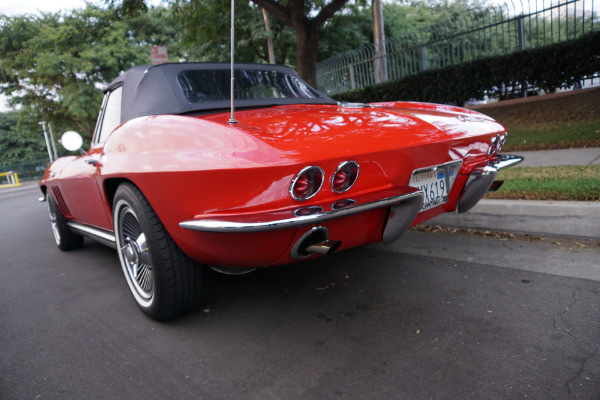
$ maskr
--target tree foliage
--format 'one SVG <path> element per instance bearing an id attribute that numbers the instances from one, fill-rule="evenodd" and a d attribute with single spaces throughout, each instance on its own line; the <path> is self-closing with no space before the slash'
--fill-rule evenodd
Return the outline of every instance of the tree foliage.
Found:
<path id="1" fill-rule="evenodd" d="M 133 66 L 150 62 L 149 46 L 156 42 L 163 43 L 176 28 L 165 21 L 165 17 L 156 10 L 127 19 L 121 18 L 118 13 L 111 9 L 106 10 L 88 5 L 85 9 L 75 10 L 67 14 L 51 13 L 34 16 L 0 17 L 0 52 L 4 55 L 0 61 L 0 91 L 9 97 L 10 105 L 18 107 L 20 111 L 54 124 L 56 130 L 76 129 L 89 138 L 93 130 L 102 96 L 100 89 L 122 72 Z"/>
<path id="2" fill-rule="evenodd" d="M 68 12 L 8 17 L 0 14 L 0 92 L 10 98 L 10 104 L 19 111 L 0 116 L 0 151 L 4 162 L 31 159 L 30 155 L 42 151 L 41 157 L 45 157 L 43 137 L 39 121 L 52 123 L 55 134 L 67 130 L 77 130 L 89 139 L 92 133 L 102 96 L 100 89 L 132 66 L 150 62 L 149 45 L 167 46 L 172 61 L 228 61 L 230 53 L 230 0 L 171 0 L 166 7 L 148 8 L 146 0 L 106 0 L 103 8 L 89 5 L 85 8 Z M 270 14 L 271 33 L 275 49 L 276 62 L 296 67 L 301 75 L 311 82 L 316 80 L 316 61 L 372 42 L 371 0 L 236 0 L 236 61 L 268 62 L 267 38 L 262 11 L 263 6 Z M 393 37 L 459 14 L 487 0 L 441 0 L 432 2 L 396 0 L 386 2 L 384 12 L 387 37 Z M 28 148 L 16 151 L 19 146 Z"/>
<path id="3" fill-rule="evenodd" d="M 345 8 L 333 16 L 323 27 L 318 50 L 318 59 L 321 60 L 358 48 L 373 42 L 373 23 L 371 11 L 371 0 L 368 4 L 354 3 L 354 2 L 347 4 Z"/>
<path id="4" fill-rule="evenodd" d="M 173 11 L 182 22 L 184 26 L 183 45 L 185 49 L 185 59 L 192 61 L 228 61 L 230 57 L 230 0 L 177 0 L 173 6 Z M 268 62 L 267 35 L 261 8 L 245 0 L 236 0 L 235 7 L 235 59 L 239 62 Z M 277 63 L 282 64 L 294 65 L 296 60 L 292 57 L 295 47 L 293 30 L 271 17 L 270 22 L 271 33 L 274 45 Z"/>
<path id="5" fill-rule="evenodd" d="M 414 0 L 410 1 L 402 0 L 391 0 L 384 3 L 384 18 L 385 34 L 387 38 L 398 38 L 422 29 L 426 29 L 453 18 L 457 18 L 465 13 L 484 8 L 488 0 L 460 0 L 450 1 L 446 0 L 432 1 Z M 349 2 L 342 11 L 337 13 L 324 25 L 319 45 L 319 60 L 323 60 L 373 43 L 373 30 L 372 2 Z"/>
<path id="6" fill-rule="evenodd" d="M 323 27 L 327 21 L 347 4 L 349 0 L 332 0 L 328 1 L 322 0 L 251 0 L 256 4 L 265 9 L 275 18 L 285 25 L 292 27 L 295 33 L 296 45 L 296 67 L 299 75 L 312 85 L 316 86 L 316 67 L 318 59 L 318 46 Z"/>
<path id="7" fill-rule="evenodd" d="M 274 42 L 276 62 L 295 66 L 301 76 L 311 83 L 316 85 L 316 65 L 317 61 L 372 42 L 372 27 L 371 0 L 251 0 L 235 0 L 236 14 L 235 32 L 236 36 L 236 60 L 267 62 L 266 34 L 260 8 L 266 9 L 271 16 L 272 37 Z M 227 61 L 230 55 L 230 0 L 174 0 L 171 6 L 184 24 L 185 59 L 192 61 Z M 385 18 L 386 36 L 390 37 L 461 14 L 470 9 L 479 8 L 488 0 L 392 0 L 385 3 Z M 105 0 L 106 5 L 117 6 L 122 14 L 143 11 L 147 6 L 144 0 Z"/>
<path id="8" fill-rule="evenodd" d="M 429 29 L 434 26 L 452 19 L 484 9 L 488 6 L 488 0 L 436 0 L 432 1 L 414 0 L 405 2 L 396 1 L 385 4 L 384 9 L 384 17 L 385 21 L 386 37 L 396 38 L 423 29 Z"/>
<path id="9" fill-rule="evenodd" d="M 258 62 L 268 62 L 267 37 L 261 8 L 266 9 L 270 15 L 271 34 L 274 43 L 276 62 L 295 66 L 301 76 L 311 83 L 316 83 L 316 64 L 318 57 L 318 48 L 321 32 L 325 25 L 350 0 L 286 0 L 282 1 L 272 0 L 255 0 L 251 3 L 245 0 L 235 0 L 235 34 L 236 38 L 235 57 L 237 61 Z M 186 32 L 184 41 L 188 48 L 188 59 L 204 61 L 227 61 L 230 56 L 230 0 L 176 0 L 175 10 L 184 22 Z M 360 4 L 365 0 L 358 0 Z"/>
<path id="10" fill-rule="evenodd" d="M 47 152 L 43 135 L 41 129 L 36 133 L 37 122 L 28 115 L 19 113 L 13 112 L 0 113 L 0 165 L 13 164 L 19 162 L 26 162 L 35 161 L 47 156 Z"/>

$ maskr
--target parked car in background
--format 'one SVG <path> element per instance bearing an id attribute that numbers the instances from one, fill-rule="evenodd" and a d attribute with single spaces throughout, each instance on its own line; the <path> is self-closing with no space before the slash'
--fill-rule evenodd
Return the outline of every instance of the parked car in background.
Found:
<path id="1" fill-rule="evenodd" d="M 498 154 L 507 136 L 505 128 L 491 118 L 473 111 L 444 105 L 404 102 L 361 104 L 338 103 L 309 86 L 293 70 L 282 66 L 237 63 L 235 67 L 235 116 L 230 111 L 230 64 L 212 63 L 179 63 L 134 67 L 115 80 L 107 88 L 90 148 L 81 155 L 60 158 L 49 166 L 39 184 L 47 202 L 56 244 L 62 250 L 79 248 L 87 236 L 116 248 L 129 288 L 139 308 L 153 319 L 167 320 L 195 308 L 200 299 L 203 265 L 225 273 L 243 273 L 259 268 L 305 260 L 373 242 L 393 243 L 409 228 L 445 212 L 464 212 L 474 206 L 494 182 L 497 170 L 518 163 L 522 157 Z M 68 131 L 60 141 L 71 150 L 81 147 L 81 136 Z"/>

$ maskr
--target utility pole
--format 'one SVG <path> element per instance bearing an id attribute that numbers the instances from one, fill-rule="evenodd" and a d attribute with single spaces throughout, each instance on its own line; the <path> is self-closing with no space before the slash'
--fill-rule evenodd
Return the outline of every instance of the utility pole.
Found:
<path id="1" fill-rule="evenodd" d="M 375 82 L 378 83 L 388 81 L 387 57 L 386 50 L 383 14 L 383 9 L 382 0 L 373 0 L 372 6 L 373 20 L 374 44 L 375 53 L 374 54 L 374 62 Z"/>
<path id="2" fill-rule="evenodd" d="M 49 132 L 50 140 L 52 146 L 54 158 L 55 160 L 58 159 L 58 155 L 56 146 L 55 139 L 51 124 L 49 122 L 48 124 L 48 128 Z"/>
<path id="3" fill-rule="evenodd" d="M 42 126 L 45 139 L 47 147 L 49 158 L 50 162 L 53 162 L 53 156 L 50 143 L 49 140 L 48 134 L 46 130 L 46 122 L 44 121 L 42 121 L 38 124 Z"/>

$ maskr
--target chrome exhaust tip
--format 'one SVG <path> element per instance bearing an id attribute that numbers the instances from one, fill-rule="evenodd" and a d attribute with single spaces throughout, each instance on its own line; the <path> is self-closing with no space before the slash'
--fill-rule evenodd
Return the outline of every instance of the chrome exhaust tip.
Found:
<path id="1" fill-rule="evenodd" d="M 311 255 L 316 254 L 324 255 L 331 254 L 337 250 L 341 246 L 341 241 L 331 240 L 328 237 L 328 232 L 327 228 L 323 226 L 313 227 L 299 238 L 294 245 L 290 253 L 290 257 L 295 260 L 299 260 L 310 257 Z"/>
<path id="2" fill-rule="evenodd" d="M 336 251 L 341 245 L 341 241 L 333 240 L 326 240 L 306 247 L 305 251 L 309 253 L 314 253 L 323 255 L 327 255 L 332 253 Z"/>

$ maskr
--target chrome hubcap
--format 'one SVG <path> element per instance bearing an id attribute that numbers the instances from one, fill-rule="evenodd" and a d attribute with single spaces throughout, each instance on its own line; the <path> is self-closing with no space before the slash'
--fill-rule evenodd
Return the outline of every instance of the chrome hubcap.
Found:
<path id="1" fill-rule="evenodd" d="M 131 242 L 130 238 L 127 238 L 128 243 L 123 249 L 123 253 L 127 261 L 132 265 L 137 267 L 139 265 L 140 257 L 140 250 L 135 242 Z M 136 275 L 137 277 L 137 268 L 136 269 Z"/>
<path id="2" fill-rule="evenodd" d="M 145 235 L 142 231 L 138 220 L 132 209 L 128 207 L 123 207 L 119 216 L 119 242 L 123 265 L 128 278 L 131 283 L 136 295 L 146 301 L 152 298 L 154 290 L 152 271 L 152 262 Z"/>

